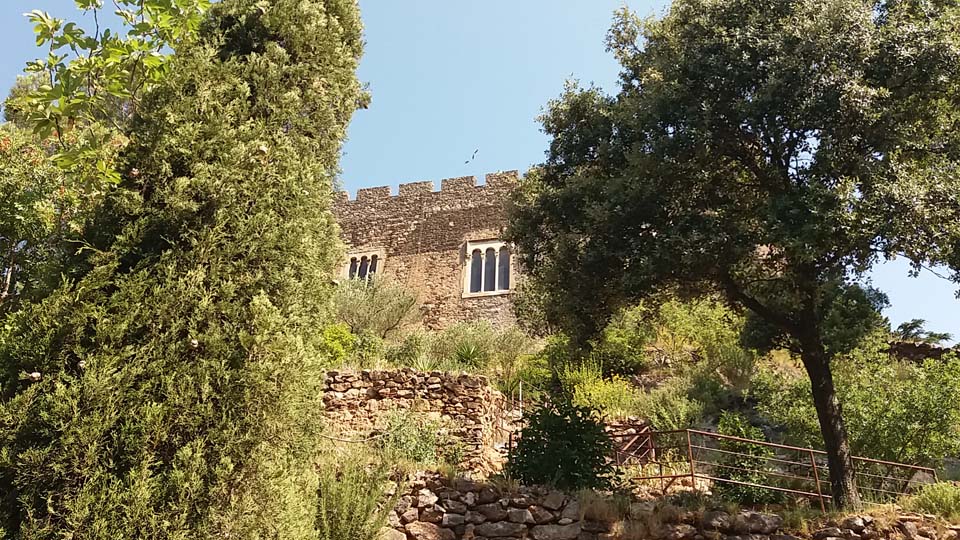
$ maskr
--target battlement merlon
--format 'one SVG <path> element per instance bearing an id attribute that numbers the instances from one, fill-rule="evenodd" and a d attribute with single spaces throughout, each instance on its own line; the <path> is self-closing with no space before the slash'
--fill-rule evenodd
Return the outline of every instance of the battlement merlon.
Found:
<path id="1" fill-rule="evenodd" d="M 479 194 L 487 190 L 508 191 L 517 185 L 519 181 L 519 174 L 517 170 L 491 173 L 485 175 L 485 184 L 478 186 L 474 176 L 451 178 L 441 180 L 441 186 L 439 191 L 434 191 L 434 181 L 424 181 L 400 184 L 398 194 L 394 195 L 390 186 L 383 186 L 357 189 L 355 200 L 349 198 L 346 192 L 339 192 L 335 198 L 335 203 L 339 204 L 350 203 L 365 203 L 377 201 L 427 196 L 462 195 L 474 192 Z"/>

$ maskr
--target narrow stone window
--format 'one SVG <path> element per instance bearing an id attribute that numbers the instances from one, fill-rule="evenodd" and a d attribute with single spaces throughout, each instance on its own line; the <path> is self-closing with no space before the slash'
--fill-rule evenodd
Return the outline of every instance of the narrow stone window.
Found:
<path id="1" fill-rule="evenodd" d="M 496 285 L 497 253 L 495 249 L 491 247 L 486 249 L 484 256 L 483 275 L 483 291 L 488 292 L 496 290 Z"/>
<path id="2" fill-rule="evenodd" d="M 357 257 L 351 257 L 350 262 L 348 276 L 351 279 L 355 278 L 357 274 L 358 268 L 358 261 Z"/>
<path id="3" fill-rule="evenodd" d="M 377 272 L 378 256 L 374 254 L 370 258 L 370 265 L 368 273 L 373 274 Z"/>
<path id="4" fill-rule="evenodd" d="M 481 291 L 481 285 L 483 269 L 482 270 L 483 258 L 482 253 L 478 248 L 472 251 L 470 259 L 470 287 L 469 289 L 471 293 L 476 293 Z"/>
<path id="5" fill-rule="evenodd" d="M 359 271 L 357 277 L 362 280 L 362 279 L 366 279 L 369 268 L 369 259 L 367 256 L 363 256 L 360 261 L 360 266 Z"/>
<path id="6" fill-rule="evenodd" d="M 509 247 L 504 246 L 500 248 L 498 256 L 498 269 L 497 290 L 510 290 L 510 271 L 511 255 Z"/>

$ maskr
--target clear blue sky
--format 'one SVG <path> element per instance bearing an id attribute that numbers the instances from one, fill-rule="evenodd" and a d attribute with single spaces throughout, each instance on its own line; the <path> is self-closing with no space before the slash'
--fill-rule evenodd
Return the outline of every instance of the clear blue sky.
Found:
<path id="1" fill-rule="evenodd" d="M 656 0 L 497 0 L 454 2 L 447 0 L 360 0 L 366 27 L 366 52 L 359 76 L 370 85 L 373 97 L 371 108 L 356 113 L 344 151 L 342 180 L 347 189 L 445 178 L 512 169 L 524 170 L 542 160 L 547 141 L 534 120 L 546 102 L 559 94 L 566 79 L 574 78 L 613 90 L 618 66 L 604 48 L 603 39 L 614 10 L 625 4 L 644 15 L 661 13 L 667 2 Z M 893 305 L 886 313 L 894 324 L 913 318 L 927 318 L 929 329 L 960 334 L 960 306 L 951 284 L 927 273 L 916 279 L 907 277 L 907 265 L 897 262 L 880 266 L 872 274 L 873 284 L 888 294 Z M 27 60 L 37 57 L 30 26 L 21 13 L 39 8 L 60 16 L 76 17 L 72 0 L 1 0 L 0 23 L 0 87 L 9 87 Z"/>

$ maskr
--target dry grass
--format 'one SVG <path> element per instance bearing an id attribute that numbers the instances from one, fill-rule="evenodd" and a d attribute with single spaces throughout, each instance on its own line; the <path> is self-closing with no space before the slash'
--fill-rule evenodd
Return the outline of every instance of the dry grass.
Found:
<path id="1" fill-rule="evenodd" d="M 615 522 L 611 527 L 611 534 L 616 538 L 620 540 L 645 540 L 652 537 L 645 523 L 641 521 L 628 519 Z"/>

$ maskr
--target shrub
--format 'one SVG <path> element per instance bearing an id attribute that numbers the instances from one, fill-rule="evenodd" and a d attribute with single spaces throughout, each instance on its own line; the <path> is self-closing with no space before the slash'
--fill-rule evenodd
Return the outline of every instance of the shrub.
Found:
<path id="1" fill-rule="evenodd" d="M 689 398 L 690 384 L 686 377 L 677 377 L 656 388 L 638 395 L 638 401 L 636 407 L 637 415 L 644 419 L 657 430 L 674 430 L 685 429 L 693 426 L 702 419 L 704 412 L 704 406 L 702 402 Z"/>
<path id="2" fill-rule="evenodd" d="M 724 452 L 719 460 L 716 475 L 720 478 L 746 483 L 771 484 L 773 479 L 766 472 L 769 467 L 767 458 L 773 457 L 773 452 L 770 448 L 752 443 L 722 439 L 718 448 Z M 777 491 L 747 485 L 717 482 L 713 491 L 721 498 L 750 505 L 775 503 L 783 499 Z M 748 422 L 743 416 L 732 412 L 724 412 L 720 417 L 717 432 L 721 434 L 746 439 L 765 440 L 762 431 Z"/>
<path id="3" fill-rule="evenodd" d="M 358 337 L 351 333 L 348 326 L 342 323 L 327 325 L 323 330 L 323 336 L 320 353 L 324 356 L 331 367 L 336 367 L 340 366 L 352 356 L 360 341 Z"/>
<path id="4" fill-rule="evenodd" d="M 318 494 L 316 525 L 320 540 L 378 540 L 381 527 L 386 525 L 388 514 L 392 509 L 395 501 L 386 498 L 390 470 L 385 461 L 379 460 L 372 462 L 362 457 L 359 452 L 345 455 L 327 456 L 318 465 Z"/>
<path id="5" fill-rule="evenodd" d="M 510 475 L 527 484 L 546 484 L 569 490 L 585 488 L 600 488 L 608 486 L 611 480 L 612 468 L 608 461 L 612 448 L 611 440 L 594 410 L 572 404 L 564 399 L 555 403 L 542 406 L 529 417 L 528 424 L 522 431 L 520 439 L 509 460 L 507 468 Z"/>
<path id="6" fill-rule="evenodd" d="M 904 508 L 918 512 L 934 514 L 952 521 L 960 520 L 960 484 L 953 482 L 939 482 L 923 486 L 916 494 L 905 497 L 902 502 Z"/>
<path id="7" fill-rule="evenodd" d="M 463 448 L 460 440 L 449 436 L 445 426 L 439 421 L 433 420 L 412 410 L 394 412 L 388 415 L 384 435 L 379 441 L 379 448 L 392 459 L 410 462 L 418 466 L 436 466 L 446 463 L 457 466 L 463 458 Z"/>
<path id="8" fill-rule="evenodd" d="M 359 335 L 369 334 L 383 339 L 396 338 L 415 325 L 418 321 L 419 313 L 417 300 L 406 287 L 390 278 L 377 274 L 367 279 L 351 279 L 341 282 L 337 287 L 333 297 L 333 303 L 337 317 L 342 322 L 348 325 L 352 333 Z"/>
<path id="9" fill-rule="evenodd" d="M 605 417 L 618 418 L 624 418 L 635 414 L 637 409 L 638 393 L 629 382 L 616 375 L 608 379 L 603 378 L 602 370 L 598 363 L 588 361 L 578 366 L 566 366 L 559 375 L 561 385 L 569 399 L 576 405 L 597 410 Z"/>
<path id="10" fill-rule="evenodd" d="M 650 311 L 641 306 L 619 312 L 605 328 L 600 338 L 594 344 L 591 357 L 602 365 L 605 375 L 635 375 L 646 371 L 652 366 L 646 349 L 656 333 Z"/>

